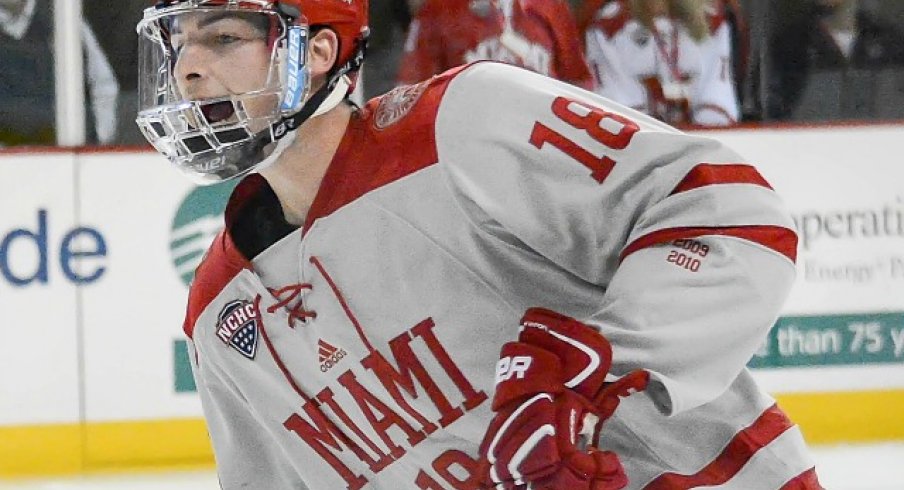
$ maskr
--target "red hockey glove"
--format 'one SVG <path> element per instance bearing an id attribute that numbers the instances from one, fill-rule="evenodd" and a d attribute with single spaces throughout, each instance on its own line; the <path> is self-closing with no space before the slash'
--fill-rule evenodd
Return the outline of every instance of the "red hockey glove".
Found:
<path id="1" fill-rule="evenodd" d="M 545 309 L 531 308 L 524 314 L 518 341 L 504 344 L 496 372 L 496 390 L 492 407 L 497 414 L 491 423 L 480 447 L 482 468 L 485 488 L 518 489 L 529 483 L 531 489 L 570 490 L 615 490 L 627 486 L 627 479 L 615 453 L 596 449 L 601 424 L 616 410 L 620 397 L 645 388 L 648 381 L 648 372 L 636 371 L 614 383 L 603 383 L 611 364 L 611 346 L 599 332 L 576 320 Z"/>

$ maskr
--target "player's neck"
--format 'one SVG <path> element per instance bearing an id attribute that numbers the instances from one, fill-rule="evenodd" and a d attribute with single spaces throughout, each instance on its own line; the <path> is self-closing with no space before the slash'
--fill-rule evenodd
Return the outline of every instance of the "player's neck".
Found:
<path id="1" fill-rule="evenodd" d="M 346 131 L 353 110 L 348 104 L 342 103 L 323 115 L 308 120 L 297 131 L 296 139 L 275 164 L 261 171 L 261 175 L 266 179 L 276 194 L 282 206 L 286 220 L 293 225 L 302 225 L 330 164 Z"/>

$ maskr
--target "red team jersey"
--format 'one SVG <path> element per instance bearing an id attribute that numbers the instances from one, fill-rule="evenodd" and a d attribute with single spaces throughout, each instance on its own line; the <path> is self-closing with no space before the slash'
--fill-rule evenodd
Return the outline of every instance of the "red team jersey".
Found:
<path id="1" fill-rule="evenodd" d="M 302 228 L 287 226 L 272 190 L 259 175 L 249 176 L 237 187 L 226 210 L 227 228 L 214 242 L 192 285 L 185 329 L 191 340 L 194 370 L 224 489 L 476 489 L 478 447 L 491 419 L 495 368 L 501 346 L 517 337 L 519 319 L 527 308 L 540 305 L 592 324 L 612 343 L 614 377 L 642 367 L 651 373 L 651 388 L 626 399 L 603 428 L 602 446 L 619 454 L 633 489 L 681 489 L 702 486 L 741 490 L 818 489 L 811 459 L 797 428 L 756 384 L 745 366 L 775 321 L 795 276 L 796 234 L 780 199 L 754 168 L 714 140 L 686 134 L 629 110 L 588 92 L 502 63 L 477 63 L 412 86 L 400 87 L 355 112 Z M 272 235 L 262 242 L 247 238 L 251 236 Z"/>
<path id="2" fill-rule="evenodd" d="M 708 7 L 709 37 L 699 42 L 694 40 L 682 24 L 667 17 L 654 18 L 655 28 L 652 32 L 633 18 L 628 0 L 610 0 L 592 14 L 592 19 L 585 33 L 587 59 L 595 78 L 595 92 L 623 104 L 672 123 L 691 123 L 710 126 L 723 126 L 738 122 L 740 109 L 736 93 L 732 53 L 732 29 L 724 14 L 725 8 L 722 0 L 711 0 Z"/>
<path id="3" fill-rule="evenodd" d="M 400 84 L 416 83 L 453 67 L 480 60 L 502 61 L 587 88 L 591 86 L 591 75 L 584 59 L 579 35 L 570 11 L 564 0 L 511 0 L 512 9 L 509 33 L 506 34 L 506 21 L 501 9 L 496 6 L 498 0 L 427 0 L 411 24 L 398 77 Z"/>

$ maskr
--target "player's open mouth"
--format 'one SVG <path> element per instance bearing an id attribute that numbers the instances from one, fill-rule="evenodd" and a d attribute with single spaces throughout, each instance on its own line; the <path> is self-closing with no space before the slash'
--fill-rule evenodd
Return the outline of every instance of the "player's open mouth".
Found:
<path id="1" fill-rule="evenodd" d="M 223 121 L 231 117 L 235 114 L 235 109 L 232 101 L 227 100 L 203 105 L 200 108 L 207 121 L 211 124 Z"/>

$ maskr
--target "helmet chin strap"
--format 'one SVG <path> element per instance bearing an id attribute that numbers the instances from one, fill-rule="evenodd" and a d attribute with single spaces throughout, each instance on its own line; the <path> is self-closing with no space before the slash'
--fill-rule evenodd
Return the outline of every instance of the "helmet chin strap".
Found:
<path id="1" fill-rule="evenodd" d="M 345 99 L 351 85 L 349 75 L 359 69 L 363 63 L 367 48 L 367 39 L 369 32 L 365 31 L 352 58 L 332 71 L 329 75 L 326 83 L 310 96 L 298 112 L 281 120 L 255 135 L 254 140 L 243 152 L 242 157 L 261 162 L 253 167 L 255 173 L 273 164 L 291 144 L 295 139 L 297 130 L 303 123 L 309 119 L 326 113 L 334 108 Z M 276 142 L 275 150 L 269 155 L 264 155 L 266 146 Z"/>
<path id="2" fill-rule="evenodd" d="M 350 81 L 347 76 L 342 75 L 335 85 L 335 86 L 317 107 L 313 114 L 302 120 L 303 121 L 325 114 L 337 106 L 344 100 L 350 86 Z M 255 167 L 254 172 L 258 172 L 274 164 L 288 147 L 295 141 L 298 132 L 294 130 L 289 130 L 284 136 L 276 141 L 276 146 L 273 152 Z M 326 88 L 326 86 L 310 97 L 305 106 L 313 102 L 313 99 Z"/>
<path id="3" fill-rule="evenodd" d="M 343 75 L 339 80 L 334 88 L 327 97 L 310 117 L 317 117 L 324 114 L 339 105 L 345 98 L 351 85 L 349 78 L 347 76 Z"/>

